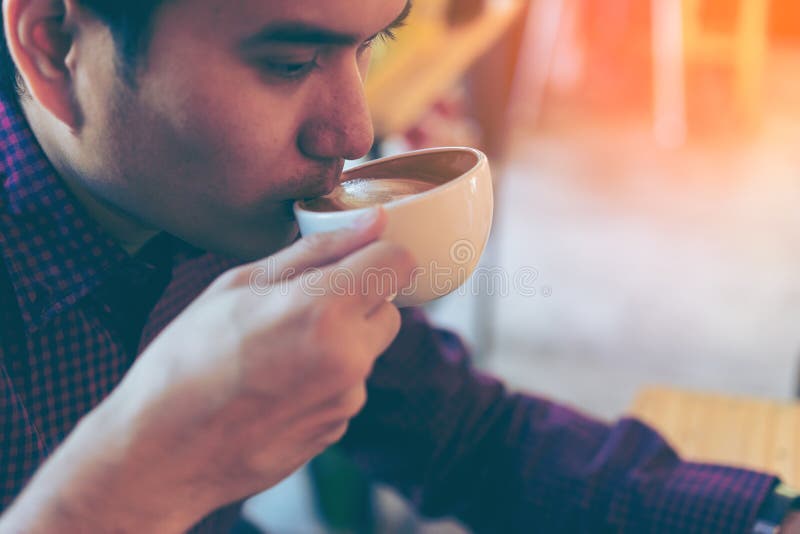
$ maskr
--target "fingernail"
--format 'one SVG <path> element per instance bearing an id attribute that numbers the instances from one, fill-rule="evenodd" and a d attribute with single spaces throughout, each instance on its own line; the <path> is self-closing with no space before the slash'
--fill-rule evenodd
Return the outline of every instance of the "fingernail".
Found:
<path id="1" fill-rule="evenodd" d="M 368 227 L 372 225 L 377 219 L 379 215 L 380 211 L 378 208 L 372 208 L 365 213 L 361 215 L 353 221 L 352 226 L 355 229 L 363 229 Z"/>

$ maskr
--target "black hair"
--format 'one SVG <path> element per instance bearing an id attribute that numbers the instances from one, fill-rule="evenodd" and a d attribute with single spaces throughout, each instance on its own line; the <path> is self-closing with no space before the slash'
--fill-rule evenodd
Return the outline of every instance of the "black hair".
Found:
<path id="1" fill-rule="evenodd" d="M 134 80 L 137 60 L 146 48 L 149 38 L 155 11 L 165 0 L 78 0 L 79 4 L 90 11 L 108 26 L 113 37 L 116 50 L 117 66 L 121 75 L 131 84 Z M 19 75 L 8 49 L 5 32 L 0 40 L 0 94 L 6 97 L 20 97 L 24 92 Z M 0 12 L 0 25 L 3 25 L 2 16 Z"/>

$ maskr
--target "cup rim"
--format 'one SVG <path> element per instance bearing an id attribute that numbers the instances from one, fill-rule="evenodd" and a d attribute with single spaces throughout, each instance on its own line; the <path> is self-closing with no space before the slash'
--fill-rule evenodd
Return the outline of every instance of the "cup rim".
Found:
<path id="1" fill-rule="evenodd" d="M 431 189 L 414 195 L 410 197 L 395 200 L 369 207 L 335 211 L 316 211 L 307 209 L 303 206 L 304 200 L 295 200 L 293 208 L 296 218 L 299 213 L 312 214 L 316 217 L 325 218 L 339 217 L 343 214 L 355 215 L 362 212 L 366 212 L 379 206 L 386 208 L 391 208 L 414 202 L 422 198 L 440 194 L 463 181 L 487 160 L 487 155 L 477 148 L 452 146 L 454 147 L 439 147 L 410 151 L 363 163 L 344 172 L 341 176 L 373 166 L 390 162 L 394 160 L 445 152 L 465 152 L 473 154 L 477 159 L 476 163 L 460 175 L 444 183 L 437 185 Z"/>

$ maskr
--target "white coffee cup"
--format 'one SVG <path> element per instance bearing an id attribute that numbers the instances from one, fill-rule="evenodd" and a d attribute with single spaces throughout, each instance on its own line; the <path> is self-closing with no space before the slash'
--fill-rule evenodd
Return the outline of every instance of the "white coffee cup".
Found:
<path id="1" fill-rule="evenodd" d="M 356 179 L 417 178 L 440 184 L 427 191 L 383 204 L 388 217 L 387 226 L 382 239 L 404 246 L 418 262 L 411 287 L 399 289 L 395 302 L 400 307 L 421 305 L 451 293 L 466 283 L 478 264 L 490 234 L 494 209 L 492 177 L 487 157 L 477 149 L 461 147 L 446 147 L 411 152 L 369 162 L 343 173 L 342 182 Z M 312 211 L 304 201 L 297 201 L 293 207 L 302 235 L 306 236 L 350 227 L 368 208 L 337 211 Z"/>

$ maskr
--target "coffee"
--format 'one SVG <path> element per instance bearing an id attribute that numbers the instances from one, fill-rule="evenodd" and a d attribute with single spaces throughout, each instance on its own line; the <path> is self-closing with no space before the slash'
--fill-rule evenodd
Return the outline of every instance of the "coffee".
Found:
<path id="1" fill-rule="evenodd" d="M 372 207 L 426 192 L 436 187 L 437 184 L 416 178 L 370 178 L 366 179 L 355 179 L 344 182 L 328 195 L 306 202 L 304 207 L 310 211 L 327 212 L 351 210 Z"/>

